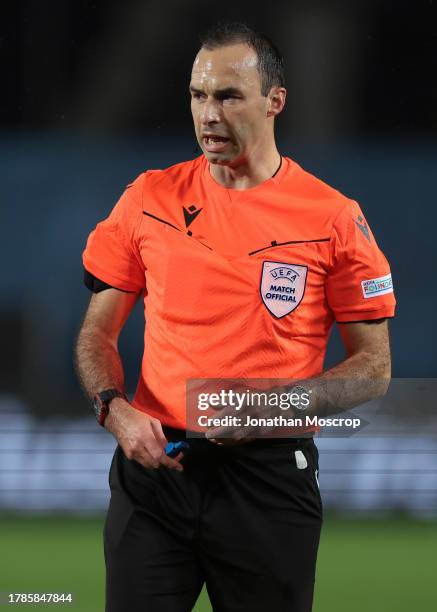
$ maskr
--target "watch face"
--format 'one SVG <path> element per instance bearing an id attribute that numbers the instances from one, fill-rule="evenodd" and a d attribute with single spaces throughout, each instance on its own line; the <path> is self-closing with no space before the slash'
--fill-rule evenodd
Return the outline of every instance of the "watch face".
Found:
<path id="1" fill-rule="evenodd" d="M 93 406 L 96 418 L 100 425 L 103 425 L 109 410 L 107 404 L 103 401 L 99 395 L 96 395 L 93 400 Z"/>
<path id="2" fill-rule="evenodd" d="M 97 394 L 93 399 L 93 404 L 94 410 L 96 413 L 96 414 L 101 411 L 100 410 L 102 406 L 102 402 L 99 396 Z"/>
<path id="3" fill-rule="evenodd" d="M 296 385 L 292 388 L 291 393 L 296 394 L 300 397 L 296 402 L 293 402 L 293 406 L 296 410 L 300 411 L 304 411 L 308 408 L 309 402 L 308 390 L 301 386 Z"/>

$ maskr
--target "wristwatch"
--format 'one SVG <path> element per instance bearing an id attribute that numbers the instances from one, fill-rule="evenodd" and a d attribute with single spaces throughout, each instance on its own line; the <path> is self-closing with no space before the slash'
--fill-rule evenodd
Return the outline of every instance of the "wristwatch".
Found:
<path id="1" fill-rule="evenodd" d="M 97 421 L 103 427 L 106 418 L 109 412 L 109 407 L 110 403 L 114 398 L 119 397 L 128 400 L 125 394 L 116 389 L 109 389 L 98 393 L 94 396 L 93 401 L 93 407 Z"/>
<path id="2" fill-rule="evenodd" d="M 293 394 L 297 394 L 300 400 L 296 403 L 291 403 L 292 406 L 297 414 L 305 412 L 308 408 L 309 404 L 309 391 L 304 387 L 300 385 L 294 385 L 290 390 L 290 396 Z"/>

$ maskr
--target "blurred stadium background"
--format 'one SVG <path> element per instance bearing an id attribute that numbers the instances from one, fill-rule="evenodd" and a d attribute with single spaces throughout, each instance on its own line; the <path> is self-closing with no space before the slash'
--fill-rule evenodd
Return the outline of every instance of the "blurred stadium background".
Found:
<path id="1" fill-rule="evenodd" d="M 436 301 L 437 147 L 437 5 L 433 0 L 412 2 L 380 0 L 282 1 L 264 4 L 157 1 L 18 0 L 4 6 L 0 29 L 3 92 L 0 101 L 0 138 L 2 193 L 2 281 L 0 293 L 1 366 L 0 384 L 0 592 L 74 592 L 76 609 L 85 612 L 103 611 L 103 566 L 101 532 L 108 499 L 107 473 L 114 445 L 111 436 L 98 428 L 78 388 L 72 368 L 72 347 L 89 295 L 82 283 L 81 252 L 90 229 L 107 214 L 127 184 L 146 168 L 162 167 L 199 155 L 191 128 L 187 84 L 200 30 L 219 19 L 243 19 L 270 35 L 285 56 L 288 93 L 286 112 L 278 119 L 277 132 L 281 152 L 360 202 L 379 243 L 391 262 L 398 303 L 397 317 L 391 323 L 394 377 L 429 383 L 436 375 Z M 437 440 L 435 423 L 426 434 L 340 438 L 320 437 L 321 488 L 327 516 L 320 549 L 315 611 L 396 612 L 437 608 Z M 142 312 L 138 308 L 121 339 L 129 390 L 134 390 L 142 347 Z M 343 356 L 336 332 L 328 351 L 327 366 Z M 205 592 L 195 610 L 210 610 Z"/>

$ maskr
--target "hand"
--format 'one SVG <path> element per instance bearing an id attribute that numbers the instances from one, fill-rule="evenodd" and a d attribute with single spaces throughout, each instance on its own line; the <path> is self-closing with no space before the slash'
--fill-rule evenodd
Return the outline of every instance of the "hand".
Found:
<path id="1" fill-rule="evenodd" d="M 162 466 L 180 471 L 184 471 L 180 459 L 184 456 L 181 451 L 174 459 L 165 454 L 165 448 L 168 442 L 164 434 L 159 420 L 134 408 L 124 398 L 116 398 L 111 401 L 109 413 L 105 420 L 105 428 L 112 433 L 117 440 L 127 458 L 136 461 L 146 468 L 158 468 Z"/>

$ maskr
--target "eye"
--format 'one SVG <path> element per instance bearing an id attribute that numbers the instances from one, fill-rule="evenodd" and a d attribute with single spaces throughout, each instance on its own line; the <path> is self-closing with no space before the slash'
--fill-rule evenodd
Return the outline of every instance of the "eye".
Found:
<path id="1" fill-rule="evenodd" d="M 229 101 L 233 101 L 241 99 L 241 96 L 234 94 L 225 94 L 219 98 L 224 102 Z"/>

